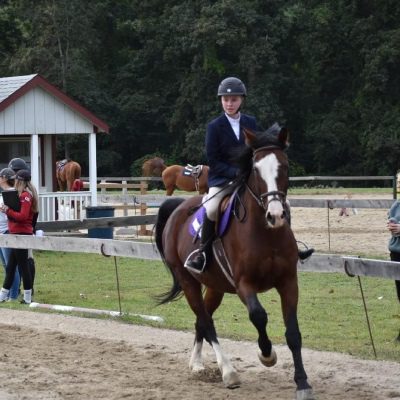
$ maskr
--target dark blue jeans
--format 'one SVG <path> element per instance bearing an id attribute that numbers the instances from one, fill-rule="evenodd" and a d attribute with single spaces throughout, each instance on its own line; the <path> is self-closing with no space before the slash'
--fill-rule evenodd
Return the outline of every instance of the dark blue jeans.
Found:
<path id="1" fill-rule="evenodd" d="M 6 269 L 6 274 L 3 286 L 6 289 L 10 289 L 13 283 L 14 279 L 18 266 L 22 277 L 23 285 L 25 290 L 29 290 L 32 289 L 32 280 L 31 273 L 30 269 L 28 265 L 28 249 L 11 249 L 9 258 Z"/>
<path id="2" fill-rule="evenodd" d="M 19 293 L 20 281 L 20 276 L 18 268 L 17 268 L 15 272 L 15 273 L 12 285 L 10 289 L 9 297 L 14 300 L 18 298 Z M 10 248 L 0 248 L 0 260 L 3 264 L 5 273 L 7 273 L 7 266 L 12 249 Z"/>

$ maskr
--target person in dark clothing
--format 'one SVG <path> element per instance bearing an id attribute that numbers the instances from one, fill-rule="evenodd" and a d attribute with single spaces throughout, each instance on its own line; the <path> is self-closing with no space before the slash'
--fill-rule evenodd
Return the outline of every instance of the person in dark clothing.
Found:
<path id="1" fill-rule="evenodd" d="M 26 162 L 26 161 L 21 158 L 14 158 L 9 161 L 8 168 L 9 168 L 13 170 L 15 174 L 19 171 L 22 170 L 31 170 Z M 34 290 L 33 286 L 35 277 L 36 267 L 35 262 L 33 257 L 33 253 L 32 249 L 28 249 L 28 265 L 31 271 L 32 281 L 32 294 Z M 35 228 L 37 216 L 34 218 L 33 225 L 33 229 L 35 234 Z"/>
<path id="2" fill-rule="evenodd" d="M 35 188 L 31 182 L 31 173 L 27 170 L 19 170 L 15 176 L 15 187 L 19 195 L 20 207 L 19 211 L 14 210 L 4 205 L 1 206 L 0 211 L 5 212 L 8 219 L 8 229 L 10 234 L 29 235 L 33 235 L 33 223 L 38 211 L 38 196 Z M 8 298 L 10 289 L 13 282 L 16 269 L 18 264 L 22 276 L 24 291 L 23 299 L 20 303 L 30 304 L 32 300 L 32 281 L 31 270 L 28 264 L 28 249 L 19 249 L 16 248 L 11 251 L 6 270 L 6 274 L 3 285 L 0 291 L 0 302 L 4 301 Z"/>
<path id="3" fill-rule="evenodd" d="M 390 257 L 391 261 L 400 262 L 400 201 L 396 200 L 391 207 L 388 213 L 388 218 L 387 227 L 391 234 L 391 239 L 390 237 L 388 248 L 390 252 Z M 397 297 L 400 304 L 400 280 L 395 280 L 395 284 Z M 400 330 L 398 336 L 396 340 L 400 343 Z"/>

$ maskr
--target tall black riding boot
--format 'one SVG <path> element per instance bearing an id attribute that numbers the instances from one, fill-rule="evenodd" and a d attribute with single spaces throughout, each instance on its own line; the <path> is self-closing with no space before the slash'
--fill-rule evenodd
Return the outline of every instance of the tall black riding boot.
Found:
<path id="1" fill-rule="evenodd" d="M 214 237 L 215 231 L 215 223 L 209 219 L 205 216 L 202 227 L 201 234 L 201 241 L 200 246 L 197 252 L 193 258 L 185 261 L 185 267 L 195 272 L 199 273 L 203 272 L 212 254 L 211 252 L 212 248 L 212 242 Z"/>

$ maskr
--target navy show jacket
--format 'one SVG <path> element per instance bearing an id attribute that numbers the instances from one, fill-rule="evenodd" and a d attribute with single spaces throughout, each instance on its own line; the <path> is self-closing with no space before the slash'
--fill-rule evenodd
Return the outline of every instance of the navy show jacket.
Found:
<path id="1" fill-rule="evenodd" d="M 222 186 L 235 178 L 237 171 L 237 167 L 233 166 L 230 161 L 232 154 L 232 149 L 245 145 L 243 128 L 249 129 L 255 132 L 257 128 L 256 118 L 245 114 L 241 114 L 240 119 L 240 135 L 238 140 L 225 113 L 211 121 L 207 126 L 206 141 L 206 152 L 209 168 L 208 187 L 218 186 Z"/>

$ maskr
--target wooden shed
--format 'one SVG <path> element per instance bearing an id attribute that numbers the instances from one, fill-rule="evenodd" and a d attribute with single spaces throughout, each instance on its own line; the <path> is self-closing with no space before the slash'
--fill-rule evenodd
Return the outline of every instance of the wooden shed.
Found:
<path id="1" fill-rule="evenodd" d="M 0 78 L 0 168 L 7 166 L 10 159 L 16 157 L 22 158 L 30 164 L 32 177 L 32 181 L 38 189 L 39 194 L 55 191 L 55 147 L 57 135 L 88 135 L 89 179 L 90 183 L 91 205 L 97 206 L 97 192 L 96 135 L 102 132 L 109 133 L 109 126 L 103 121 L 79 104 L 38 74 Z"/>

